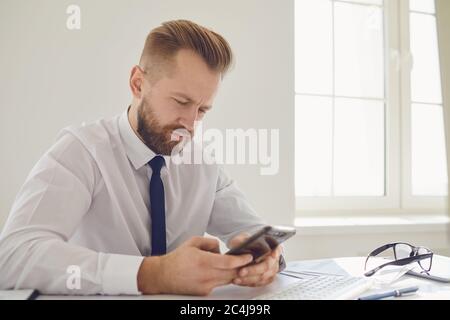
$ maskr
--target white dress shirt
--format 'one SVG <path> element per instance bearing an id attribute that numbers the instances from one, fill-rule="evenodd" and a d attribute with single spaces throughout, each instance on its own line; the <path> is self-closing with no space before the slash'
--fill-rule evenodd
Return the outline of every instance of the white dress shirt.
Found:
<path id="1" fill-rule="evenodd" d="M 137 273 L 144 256 L 151 255 L 149 180 L 151 176 L 151 168 L 147 163 L 156 155 L 138 137 L 131 128 L 126 111 L 121 115 L 86 125 L 68 127 L 61 131 L 56 142 L 35 165 L 18 194 L 0 238 L 0 288 L 5 289 L 33 288 L 48 294 L 139 294 L 137 286 Z M 202 236 L 205 232 L 218 237 L 225 242 L 242 231 L 253 230 L 263 225 L 263 221 L 259 218 L 234 183 L 217 164 L 174 164 L 166 157 L 166 165 L 161 172 L 165 193 L 167 251 L 172 251 L 192 236 Z M 80 275 L 78 288 L 75 278 Z"/>

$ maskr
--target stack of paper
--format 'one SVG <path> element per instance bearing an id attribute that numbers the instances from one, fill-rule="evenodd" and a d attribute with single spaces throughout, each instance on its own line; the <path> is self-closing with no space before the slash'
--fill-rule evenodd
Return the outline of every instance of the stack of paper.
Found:
<path id="1" fill-rule="evenodd" d="M 31 300 L 35 299 L 38 295 L 38 291 L 33 289 L 23 289 L 19 290 L 0 290 L 0 300 Z"/>

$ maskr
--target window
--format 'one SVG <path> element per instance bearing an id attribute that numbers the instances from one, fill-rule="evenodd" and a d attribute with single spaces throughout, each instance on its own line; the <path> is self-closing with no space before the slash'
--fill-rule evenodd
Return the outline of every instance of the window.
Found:
<path id="1" fill-rule="evenodd" d="M 391 209 L 444 208 L 447 190 L 447 175 L 443 121 L 443 113 L 434 0 L 354 0 L 350 1 L 332 0 L 295 0 L 295 95 L 295 142 L 295 182 L 297 207 L 300 211 L 365 209 L 369 210 Z"/>
<path id="2" fill-rule="evenodd" d="M 411 74 L 411 125 L 412 179 L 411 183 L 413 195 L 421 196 L 446 195 L 447 191 L 445 143 L 442 96 L 441 87 L 435 11 L 433 0 L 410 0 L 410 46 L 413 59 L 413 66 Z"/>

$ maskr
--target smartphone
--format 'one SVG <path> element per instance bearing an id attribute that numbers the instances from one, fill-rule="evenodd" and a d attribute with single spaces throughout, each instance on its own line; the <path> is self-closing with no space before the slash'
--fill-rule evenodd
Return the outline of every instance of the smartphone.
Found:
<path id="1" fill-rule="evenodd" d="M 230 250 L 225 254 L 234 255 L 251 254 L 253 257 L 253 263 L 257 263 L 261 261 L 275 249 L 278 245 L 282 243 L 291 237 L 295 235 L 296 229 L 291 227 L 279 226 L 265 226 L 250 237 L 244 242 L 238 246 Z"/>

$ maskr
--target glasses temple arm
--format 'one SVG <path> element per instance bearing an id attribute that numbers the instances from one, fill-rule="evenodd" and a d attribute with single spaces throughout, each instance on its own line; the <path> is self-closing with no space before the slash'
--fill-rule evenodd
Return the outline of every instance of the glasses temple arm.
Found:
<path id="1" fill-rule="evenodd" d="M 432 253 L 426 253 L 428 254 L 418 255 L 414 256 L 389 262 L 381 265 L 365 273 L 364 275 L 368 277 L 371 276 L 382 268 L 389 265 L 400 266 L 406 265 L 411 263 L 414 262 L 419 261 L 430 257 L 434 254 Z"/>

